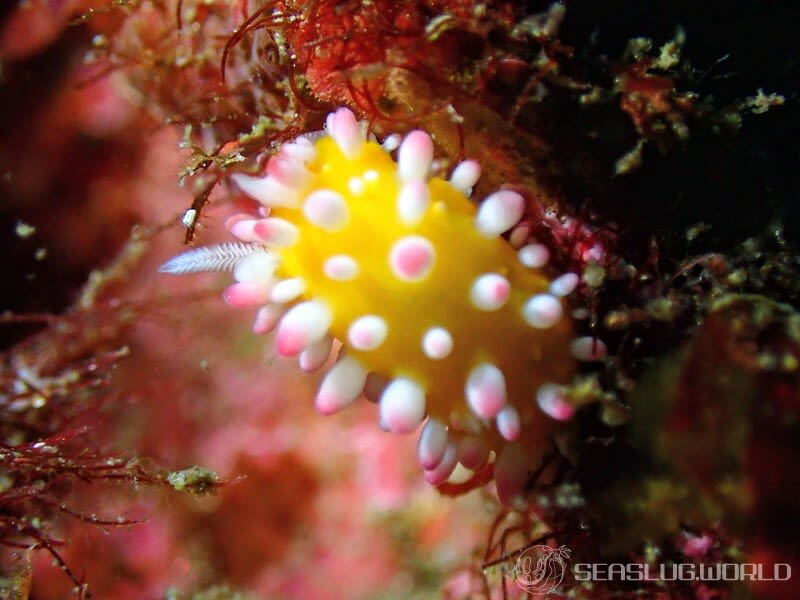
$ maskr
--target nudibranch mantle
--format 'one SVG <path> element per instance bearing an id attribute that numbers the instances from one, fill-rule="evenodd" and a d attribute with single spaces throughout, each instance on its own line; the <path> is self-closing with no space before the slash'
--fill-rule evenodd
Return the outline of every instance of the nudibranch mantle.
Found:
<path id="1" fill-rule="evenodd" d="M 563 297 L 577 285 L 574 274 L 551 281 L 541 270 L 549 258 L 546 248 L 535 243 L 516 251 L 501 235 L 515 225 L 524 210 L 524 198 L 512 190 L 498 190 L 477 206 L 468 198 L 481 170 L 473 160 L 458 164 L 448 180 L 431 175 L 434 143 L 426 133 L 417 130 L 406 135 L 393 158 L 388 147 L 368 138 L 363 126 L 348 109 L 340 109 L 328 117 L 325 134 L 288 143 L 269 161 L 265 178 L 234 175 L 234 182 L 263 205 L 262 219 L 240 214 L 228 220 L 229 230 L 245 244 L 221 245 L 228 253 L 219 261 L 232 268 L 237 282 L 226 291 L 225 299 L 235 306 L 261 306 L 253 330 L 263 334 L 276 328 L 275 341 L 279 355 L 298 356 L 305 371 L 321 367 L 329 358 L 333 337 L 342 343 L 344 352 L 324 377 L 315 403 L 323 414 L 336 413 L 363 394 L 379 403 L 381 426 L 396 433 L 414 432 L 427 417 L 417 448 L 427 480 L 434 484 L 445 482 L 458 464 L 473 471 L 483 467 L 495 451 L 495 472 L 501 497 L 518 492 L 535 454 L 543 450 L 559 405 L 559 385 L 569 381 L 575 365 L 570 352 L 573 332 Z M 198 271 L 194 262 L 209 263 L 199 248 L 176 257 L 161 269 L 168 272 Z"/>

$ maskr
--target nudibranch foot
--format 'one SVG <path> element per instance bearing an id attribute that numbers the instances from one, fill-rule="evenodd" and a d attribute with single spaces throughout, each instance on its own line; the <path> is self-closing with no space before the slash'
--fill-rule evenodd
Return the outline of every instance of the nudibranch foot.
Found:
<path id="1" fill-rule="evenodd" d="M 565 298 L 580 282 L 572 272 L 552 279 L 544 270 L 549 260 L 548 247 L 534 242 L 517 249 L 504 238 L 524 214 L 526 201 L 518 192 L 500 188 L 477 205 L 469 197 L 481 174 L 480 164 L 470 159 L 457 164 L 447 180 L 433 174 L 434 142 L 423 130 L 387 138 L 383 145 L 372 140 L 350 110 L 342 108 L 328 116 L 324 133 L 288 142 L 268 161 L 265 177 L 231 176 L 241 190 L 263 204 L 262 216 L 236 216 L 228 221 L 229 231 L 243 243 L 189 251 L 167 263 L 163 270 L 174 273 L 195 272 L 202 268 L 233 270 L 236 281 L 225 293 L 225 300 L 236 306 L 259 306 L 254 332 L 275 332 L 275 347 L 281 356 L 298 356 L 301 368 L 311 372 L 328 363 L 335 338 L 343 350 L 323 378 L 314 404 L 321 414 L 331 414 L 346 408 L 362 395 L 377 402 L 381 428 L 404 434 L 419 430 L 418 459 L 427 481 L 437 485 L 493 464 L 500 498 L 507 503 L 524 491 L 528 474 L 537 468 L 555 426 L 570 416 L 563 389 L 574 373 L 575 360 L 603 360 L 606 346 L 574 337 Z"/>

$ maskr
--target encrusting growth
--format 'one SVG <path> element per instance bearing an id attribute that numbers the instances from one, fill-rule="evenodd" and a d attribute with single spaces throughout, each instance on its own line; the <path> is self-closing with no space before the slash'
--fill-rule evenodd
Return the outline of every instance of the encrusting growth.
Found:
<path id="1" fill-rule="evenodd" d="M 431 176 L 434 149 L 430 135 L 418 130 L 406 134 L 393 159 L 390 149 L 372 141 L 350 110 L 342 108 L 328 116 L 324 135 L 287 142 L 268 163 L 266 177 L 232 176 L 241 189 L 264 205 L 260 218 L 240 214 L 229 219 L 227 228 L 243 243 L 191 250 L 167 262 L 161 270 L 172 274 L 232 268 L 236 282 L 224 292 L 230 305 L 259 307 L 254 332 L 275 332 L 276 349 L 282 356 L 298 356 L 301 368 L 310 372 L 326 364 L 336 338 L 344 349 L 325 376 L 316 398 L 316 408 L 325 415 L 342 410 L 363 394 L 378 402 L 381 427 L 396 433 L 410 433 L 421 427 L 417 452 L 427 480 L 435 485 L 481 470 L 492 460 L 500 498 L 506 503 L 522 492 L 530 472 L 538 468 L 555 420 L 566 418 L 561 385 L 571 379 L 575 353 L 591 358 L 599 351 L 585 342 L 575 342 L 563 297 L 575 290 L 579 277 L 568 273 L 551 281 L 541 270 L 550 258 L 546 247 L 533 243 L 517 251 L 502 236 L 522 218 L 524 198 L 512 190 L 496 190 L 477 206 L 468 198 L 480 175 L 480 165 L 467 159 L 454 168 L 449 180 Z"/>

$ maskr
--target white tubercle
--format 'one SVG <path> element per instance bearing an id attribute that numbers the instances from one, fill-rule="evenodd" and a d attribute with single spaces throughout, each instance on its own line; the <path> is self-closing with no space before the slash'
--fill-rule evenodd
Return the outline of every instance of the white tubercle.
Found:
<path id="1" fill-rule="evenodd" d="M 530 298 L 523 307 L 523 316 L 527 323 L 533 327 L 541 329 L 546 329 L 551 327 L 560 321 L 563 313 L 563 309 L 559 299 L 549 294 L 539 294 Z"/>
<path id="2" fill-rule="evenodd" d="M 313 145 L 303 138 L 298 138 L 297 140 L 285 144 L 281 146 L 281 152 L 293 159 L 304 163 L 308 163 L 314 160 L 317 154 Z"/>
<path id="3" fill-rule="evenodd" d="M 308 372 L 313 372 L 322 366 L 327 360 L 330 355 L 332 344 L 332 339 L 329 335 L 321 340 L 311 345 L 302 351 L 299 356 L 299 365 L 302 370 Z"/>
<path id="4" fill-rule="evenodd" d="M 532 228 L 530 221 L 523 221 L 514 226 L 508 235 L 508 240 L 510 245 L 517 250 L 518 250 L 525 246 L 530 236 Z"/>
<path id="5" fill-rule="evenodd" d="M 390 251 L 389 264 L 395 276 L 403 281 L 417 281 L 428 275 L 434 264 L 436 254 L 433 244 L 423 236 L 411 235 L 402 238 L 395 243 Z"/>
<path id="6" fill-rule="evenodd" d="M 293 246 L 299 238 L 299 229 L 292 223 L 283 219 L 271 217 L 262 219 L 255 225 L 255 231 L 261 238 L 266 245 L 281 248 Z"/>
<path id="7" fill-rule="evenodd" d="M 324 274 L 330 279 L 338 281 L 346 281 L 354 279 L 358 275 L 359 269 L 358 263 L 355 259 L 348 255 L 341 254 L 332 256 L 325 260 L 323 267 Z"/>
<path id="8" fill-rule="evenodd" d="M 443 457 L 439 464 L 432 469 L 424 470 L 424 477 L 428 483 L 435 486 L 439 485 L 447 480 L 453 472 L 457 464 L 457 452 L 454 444 L 448 443 Z"/>
<path id="9" fill-rule="evenodd" d="M 348 341 L 353 348 L 364 351 L 374 350 L 382 345 L 388 333 L 388 326 L 384 319 L 375 315 L 368 315 L 359 318 L 352 322 L 348 330 Z"/>
<path id="10" fill-rule="evenodd" d="M 388 152 L 392 152 L 398 148 L 402 142 L 403 136 L 396 133 L 388 135 L 381 144 L 382 148 Z"/>
<path id="11" fill-rule="evenodd" d="M 306 169 L 304 164 L 284 153 L 280 153 L 272 157 L 267 164 L 267 174 L 269 178 L 290 189 L 299 189 L 305 187 L 308 183 L 311 177 L 311 173 Z"/>
<path id="12" fill-rule="evenodd" d="M 327 305 L 320 301 L 314 300 L 300 303 L 290 308 L 279 324 L 275 342 L 278 353 L 284 356 L 294 356 L 325 337 L 332 322 L 332 314 Z"/>
<path id="13" fill-rule="evenodd" d="M 251 243 L 262 243 L 263 241 L 260 236 L 256 234 L 255 227 L 259 220 L 254 218 L 229 219 L 229 231 L 240 240 Z"/>
<path id="14" fill-rule="evenodd" d="M 505 304 L 510 296 L 511 288 L 510 284 L 507 279 L 500 275 L 495 273 L 490 273 L 477 277 L 470 288 L 470 299 L 472 304 L 480 310 L 487 311 L 492 311 L 497 310 Z"/>
<path id="15" fill-rule="evenodd" d="M 304 293 L 306 289 L 305 281 L 301 278 L 289 278 L 277 282 L 272 288 L 270 294 L 270 298 L 274 303 L 285 304 L 294 301 Z"/>
<path id="16" fill-rule="evenodd" d="M 344 197 L 332 190 L 322 189 L 313 192 L 306 198 L 303 208 L 304 214 L 310 223 L 329 231 L 337 231 L 346 225 L 349 219 L 349 211 Z"/>
<path id="17" fill-rule="evenodd" d="M 459 463 L 468 469 L 476 471 L 482 468 L 486 463 L 489 457 L 490 449 L 486 442 L 482 438 L 468 435 L 460 439 L 457 445 L 457 458 Z"/>
<path id="18" fill-rule="evenodd" d="M 234 277 L 238 282 L 253 281 L 258 281 L 267 282 L 271 281 L 275 271 L 280 261 L 275 255 L 264 252 L 255 252 L 241 259 L 236 265 L 233 272 Z"/>
<path id="19" fill-rule="evenodd" d="M 299 136 L 291 143 L 310 148 L 314 148 L 314 142 L 320 137 L 324 135 L 324 131 L 316 130 L 318 131 L 310 132 L 306 133 Z"/>
<path id="20" fill-rule="evenodd" d="M 229 231 L 235 223 L 238 223 L 239 221 L 252 220 L 254 219 L 253 215 L 245 213 L 238 213 L 230 216 L 226 218 L 224 222 L 225 228 Z"/>
<path id="21" fill-rule="evenodd" d="M 541 244 L 530 244 L 521 248 L 518 252 L 518 256 L 520 263 L 529 268 L 540 268 L 544 266 L 548 263 L 550 256 L 548 248 Z"/>
<path id="22" fill-rule="evenodd" d="M 353 159 L 357 157 L 363 147 L 365 140 L 364 135 L 358 122 L 355 116 L 349 109 L 343 108 L 339 108 L 333 115 L 333 119 L 327 119 L 330 123 L 329 132 L 345 156 L 349 159 Z"/>
<path id="23" fill-rule="evenodd" d="M 291 208 L 296 208 L 299 203 L 298 191 L 279 183 L 271 177 L 253 177 L 243 174 L 236 173 L 231 175 L 231 179 L 247 194 L 261 203 L 266 206 L 272 207 L 281 206 Z"/>
<path id="24" fill-rule="evenodd" d="M 417 225 L 428 208 L 430 201 L 429 191 L 426 183 L 422 180 L 412 180 L 403 185 L 397 199 L 397 208 L 400 219 L 407 225 Z"/>
<path id="25" fill-rule="evenodd" d="M 458 164 L 453 171 L 450 178 L 450 182 L 454 187 L 462 192 L 466 195 L 470 195 L 473 187 L 477 182 L 480 177 L 481 171 L 480 165 L 477 161 L 471 160 L 465 160 Z"/>
<path id="26" fill-rule="evenodd" d="M 346 356 L 336 363 L 325 376 L 315 399 L 315 407 L 321 414 L 328 415 L 333 414 L 345 408 L 354 402 L 360 395 L 365 383 L 367 372 L 356 359 Z"/>
<path id="27" fill-rule="evenodd" d="M 470 370 L 465 387 L 465 393 L 467 402 L 474 414 L 482 418 L 494 418 L 506 404 L 506 386 L 505 379 L 501 371 L 495 365 L 488 363 L 483 363 Z"/>
<path id="28" fill-rule="evenodd" d="M 543 384 L 537 391 L 536 397 L 539 408 L 546 414 L 552 418 L 559 421 L 567 421 L 571 419 L 575 412 L 575 407 L 569 403 L 562 386 L 555 384 Z"/>
<path id="29" fill-rule="evenodd" d="M 484 237 L 495 237 L 505 232 L 515 225 L 523 215 L 525 202 L 521 195 L 511 190 L 500 190 L 487 197 L 481 204 L 475 218 L 475 226 Z"/>
<path id="30" fill-rule="evenodd" d="M 399 147 L 398 158 L 398 171 L 402 181 L 423 180 L 427 178 L 433 159 L 433 144 L 429 135 L 422 131 L 416 130 L 407 134 Z"/>
<path id="31" fill-rule="evenodd" d="M 418 427 L 425 417 L 425 394 L 423 389 L 414 381 L 404 378 L 397 378 L 388 385 L 380 399 L 380 414 L 381 422 L 391 431 L 397 433 L 410 433 Z"/>
<path id="32" fill-rule="evenodd" d="M 570 353 L 575 359 L 586 362 L 595 362 L 604 360 L 607 355 L 607 346 L 601 339 L 590 336 L 584 336 L 572 340 L 570 344 Z"/>
<path id="33" fill-rule="evenodd" d="M 223 298 L 225 302 L 234 307 L 252 307 L 261 305 L 265 303 L 269 300 L 270 286 L 268 283 L 257 281 L 249 281 L 245 282 L 238 282 L 227 287 L 223 293 Z"/>
<path id="34" fill-rule="evenodd" d="M 277 218 L 265 218 L 254 220 L 241 220 L 231 225 L 230 230 L 232 234 L 246 241 L 258 241 L 268 246 L 281 248 L 294 245 L 299 238 L 299 229 L 293 224 L 283 219 Z"/>
<path id="35" fill-rule="evenodd" d="M 521 423 L 520 416 L 516 408 L 512 404 L 508 404 L 497 414 L 496 422 L 498 431 L 503 438 L 509 441 L 515 441 L 519 436 L 521 432 Z"/>
<path id="36" fill-rule="evenodd" d="M 453 349 L 453 340 L 451 335 L 447 329 L 440 327 L 434 327 L 427 330 L 423 337 L 422 344 L 423 351 L 426 356 L 434 360 L 439 360 L 447 357 Z"/>
<path id="37" fill-rule="evenodd" d="M 578 275 L 574 273 L 566 273 L 553 280 L 550 284 L 549 290 L 554 296 L 563 297 L 569 295 L 576 289 L 580 279 Z"/>
<path id="38" fill-rule="evenodd" d="M 448 438 L 448 434 L 446 426 L 436 419 L 429 418 L 424 425 L 420 434 L 417 448 L 418 460 L 423 469 L 427 470 L 434 469 L 443 459 L 447 448 Z"/>
<path id="39" fill-rule="evenodd" d="M 268 304 L 261 307 L 258 311 L 252 327 L 253 332 L 258 335 L 264 335 L 272 332 L 276 326 L 285 311 L 285 307 L 274 304 Z"/>
<path id="40" fill-rule="evenodd" d="M 336 114 L 335 112 L 331 112 L 327 114 L 324 126 L 324 133 L 325 133 L 333 138 L 334 125 Z"/>

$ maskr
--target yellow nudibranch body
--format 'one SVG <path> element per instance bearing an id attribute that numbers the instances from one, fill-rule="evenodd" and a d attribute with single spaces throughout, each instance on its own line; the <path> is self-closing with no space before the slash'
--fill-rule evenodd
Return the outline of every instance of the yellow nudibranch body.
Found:
<path id="1" fill-rule="evenodd" d="M 270 160 L 265 178 L 234 176 L 237 185 L 264 205 L 263 218 L 237 216 L 228 221 L 231 232 L 245 243 L 191 251 L 167 263 L 162 270 L 181 274 L 220 266 L 233 269 L 237 282 L 226 291 L 226 300 L 235 306 L 261 306 L 253 329 L 262 334 L 275 329 L 276 348 L 282 356 L 298 356 L 303 369 L 316 370 L 327 362 L 335 338 L 344 350 L 324 377 L 315 404 L 322 414 L 336 413 L 363 394 L 378 402 L 382 428 L 406 434 L 422 426 L 417 450 L 426 478 L 434 485 L 484 468 L 492 459 L 501 499 L 508 501 L 521 492 L 529 472 L 535 470 L 555 420 L 572 416 L 560 387 L 573 375 L 575 339 L 563 297 L 573 290 L 579 278 L 571 273 L 551 281 L 541 269 L 548 261 L 547 248 L 534 243 L 517 250 L 501 236 L 521 218 L 525 200 L 516 192 L 501 189 L 477 205 L 468 197 L 481 171 L 475 161 L 464 161 L 455 168 L 449 180 L 431 176 L 434 146 L 428 134 L 417 130 L 406 135 L 393 158 L 391 144 L 371 141 L 350 111 L 342 108 L 328 117 L 325 134 L 289 142 Z"/>

